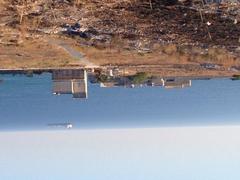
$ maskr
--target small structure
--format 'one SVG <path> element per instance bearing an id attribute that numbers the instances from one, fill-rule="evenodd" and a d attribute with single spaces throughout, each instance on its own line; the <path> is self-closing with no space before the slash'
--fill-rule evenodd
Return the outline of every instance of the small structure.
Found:
<path id="1" fill-rule="evenodd" d="M 173 88 L 180 88 L 191 87 L 191 80 L 183 78 L 171 78 L 169 79 L 165 79 L 164 86 L 164 87 L 168 89 Z"/>
<path id="2" fill-rule="evenodd" d="M 119 86 L 115 83 L 117 82 L 112 81 L 114 82 L 100 82 L 100 87 L 105 88 L 109 88 L 115 87 Z"/>
<path id="3" fill-rule="evenodd" d="M 58 95 L 61 94 L 72 94 L 73 96 L 73 98 L 87 98 L 88 93 L 87 86 L 87 75 L 86 70 L 80 69 L 75 69 L 71 70 L 54 70 L 52 75 L 53 85 L 53 93 Z"/>
<path id="4" fill-rule="evenodd" d="M 165 84 L 165 82 L 163 78 L 159 77 L 153 77 L 152 79 L 148 81 L 148 86 L 164 86 Z"/>

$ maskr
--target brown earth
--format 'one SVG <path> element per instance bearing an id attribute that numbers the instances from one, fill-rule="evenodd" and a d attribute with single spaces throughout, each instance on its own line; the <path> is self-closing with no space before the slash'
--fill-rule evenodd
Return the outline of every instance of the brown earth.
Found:
<path id="1" fill-rule="evenodd" d="M 49 1 L 46 4 L 45 0 L 31 1 L 0 1 L 0 69 L 34 68 L 47 68 L 78 67 L 87 65 L 79 59 L 74 58 L 72 55 L 58 45 L 51 44 L 47 39 L 54 39 L 66 43 L 73 49 L 79 52 L 92 63 L 101 67 L 118 66 L 141 71 L 149 71 L 166 75 L 215 75 L 219 76 L 237 74 L 240 66 L 239 53 L 240 22 L 238 24 L 238 14 L 226 16 L 230 7 L 222 6 L 220 13 L 216 13 L 214 4 L 211 7 L 187 6 L 180 4 L 173 6 L 167 6 L 159 5 L 153 2 L 151 9 L 149 3 L 139 0 L 107 0 L 97 1 L 93 0 L 73 1 L 76 3 L 69 3 L 61 1 Z M 79 23 L 82 29 L 85 29 L 89 36 L 84 38 L 74 35 L 69 35 L 61 33 L 61 28 L 67 24 L 71 24 Z M 199 66 L 204 63 L 209 63 L 221 66 L 221 69 L 207 69 Z M 238 5 L 236 5 L 230 8 L 238 9 Z M 235 67 L 233 71 L 231 67 Z"/>

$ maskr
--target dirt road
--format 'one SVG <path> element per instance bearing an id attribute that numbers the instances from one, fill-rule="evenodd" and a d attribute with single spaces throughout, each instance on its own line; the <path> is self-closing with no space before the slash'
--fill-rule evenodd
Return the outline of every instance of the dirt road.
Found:
<path id="1" fill-rule="evenodd" d="M 78 60 L 80 64 L 78 65 L 82 65 L 86 68 L 98 68 L 99 66 L 91 62 L 85 57 L 84 56 L 82 53 L 74 49 L 71 45 L 66 42 L 60 40 L 52 39 L 48 39 L 47 42 L 52 45 L 62 49 L 68 53 L 69 55 Z"/>

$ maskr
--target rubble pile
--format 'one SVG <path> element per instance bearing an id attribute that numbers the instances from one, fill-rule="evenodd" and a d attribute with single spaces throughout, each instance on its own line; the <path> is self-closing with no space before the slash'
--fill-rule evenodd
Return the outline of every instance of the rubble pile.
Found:
<path id="1" fill-rule="evenodd" d="M 9 27 L 22 30 L 24 28 L 27 33 L 58 34 L 81 38 L 90 41 L 98 41 L 103 43 L 107 43 L 111 42 L 113 38 L 118 37 L 123 40 L 133 43 L 135 47 L 140 43 L 150 44 L 161 43 L 172 43 L 180 45 L 191 45 L 204 47 L 213 46 L 225 47 L 229 50 L 233 51 L 239 49 L 240 41 L 240 3 L 231 1 L 221 1 L 181 0 L 124 0 L 117 1 L 113 0 L 101 0 L 103 1 L 89 0 L 81 1 L 76 6 L 76 1 L 70 0 L 29 0 L 25 1 L 19 0 L 11 0 L 4 9 L 0 11 L 0 27 L 5 25 Z"/>

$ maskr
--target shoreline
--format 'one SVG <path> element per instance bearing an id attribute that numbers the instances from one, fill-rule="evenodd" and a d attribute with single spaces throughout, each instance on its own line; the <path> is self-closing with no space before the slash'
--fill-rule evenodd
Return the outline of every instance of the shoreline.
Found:
<path id="1" fill-rule="evenodd" d="M 77 67 L 71 68 L 73 67 L 64 67 L 62 68 L 34 68 L 16 69 L 0 69 L 0 75 L 9 74 L 34 74 L 38 75 L 44 73 L 51 73 L 55 70 L 83 70 L 83 69 L 89 72 L 94 72 L 94 70 L 102 71 L 106 73 L 107 67 L 91 68 Z M 176 78 L 174 77 L 182 78 L 186 78 L 194 80 L 195 79 L 216 79 L 221 78 L 219 79 L 227 78 L 231 78 L 236 74 L 231 74 L 233 75 L 187 75 L 173 76 L 169 75 L 163 76 L 158 75 L 159 77 L 168 78 Z M 127 76 L 122 74 L 120 75 L 117 76 Z M 147 71 L 146 73 L 148 73 Z"/>

